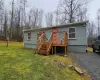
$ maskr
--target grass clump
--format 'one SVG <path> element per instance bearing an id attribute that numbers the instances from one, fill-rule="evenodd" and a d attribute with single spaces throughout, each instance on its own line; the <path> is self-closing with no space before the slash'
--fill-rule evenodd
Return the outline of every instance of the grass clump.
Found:
<path id="1" fill-rule="evenodd" d="M 88 52 L 93 52 L 93 49 L 89 47 L 87 49 Z"/>

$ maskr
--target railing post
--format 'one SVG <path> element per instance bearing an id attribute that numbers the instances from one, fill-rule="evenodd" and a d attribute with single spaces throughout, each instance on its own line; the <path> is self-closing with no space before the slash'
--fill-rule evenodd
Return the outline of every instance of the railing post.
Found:
<path id="1" fill-rule="evenodd" d="M 68 35 L 66 31 L 65 33 L 64 44 L 67 44 L 68 40 Z"/>
<path id="2" fill-rule="evenodd" d="M 41 48 L 42 44 L 45 42 L 45 34 L 44 33 L 40 34 L 41 33 L 37 34 L 37 43 L 36 48 L 37 46 L 37 51 Z"/>
<path id="3" fill-rule="evenodd" d="M 47 42 L 47 55 L 48 55 L 52 46 L 52 32 Z"/>

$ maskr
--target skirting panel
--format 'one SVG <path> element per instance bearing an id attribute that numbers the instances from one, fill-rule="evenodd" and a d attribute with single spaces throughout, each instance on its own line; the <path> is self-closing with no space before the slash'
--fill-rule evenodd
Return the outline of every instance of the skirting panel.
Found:
<path id="1" fill-rule="evenodd" d="M 78 45 L 80 46 L 77 45 L 75 46 L 68 46 L 68 51 L 73 52 L 86 52 L 87 47 L 84 45 L 82 46 Z"/>

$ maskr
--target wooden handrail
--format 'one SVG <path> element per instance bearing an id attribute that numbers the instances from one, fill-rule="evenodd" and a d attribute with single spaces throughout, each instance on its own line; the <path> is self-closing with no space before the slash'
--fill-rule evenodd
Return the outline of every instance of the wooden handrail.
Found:
<path id="1" fill-rule="evenodd" d="M 41 47 L 44 42 L 42 42 L 39 47 L 38 49 L 39 51 Z"/>
<path id="2" fill-rule="evenodd" d="M 47 52 L 49 52 L 50 49 L 52 45 L 52 41 L 48 46 Z"/>
<path id="3" fill-rule="evenodd" d="M 37 41 L 37 50 L 41 50 L 40 49 L 42 45 L 45 41 L 44 38 L 45 38 L 45 34 L 43 33 L 39 38 Z"/>
<path id="4" fill-rule="evenodd" d="M 41 38 L 42 38 L 44 34 L 42 34 L 37 41 L 41 40 Z"/>
<path id="5" fill-rule="evenodd" d="M 50 48 L 51 50 L 52 42 L 52 32 L 47 42 L 47 54 L 49 54 Z"/>
<path id="6" fill-rule="evenodd" d="M 49 42 L 52 37 L 52 32 L 51 34 L 47 42 Z"/>

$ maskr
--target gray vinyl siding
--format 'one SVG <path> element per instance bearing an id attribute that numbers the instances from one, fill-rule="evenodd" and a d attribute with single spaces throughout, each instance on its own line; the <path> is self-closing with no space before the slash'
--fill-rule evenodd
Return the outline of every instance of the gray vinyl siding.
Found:
<path id="1" fill-rule="evenodd" d="M 31 35 L 31 40 L 28 40 L 28 34 L 29 32 L 26 32 L 24 34 L 24 47 L 27 48 L 37 48 L 35 47 L 36 45 L 37 35 L 37 31 L 33 31 L 35 32 L 31 32 L 30 31 Z M 34 47 L 34 45 L 35 45 L 35 46 Z"/>
<path id="2" fill-rule="evenodd" d="M 87 42 L 86 31 L 86 27 L 84 27 L 81 25 L 79 25 L 75 26 L 77 25 L 73 26 L 67 27 L 69 26 L 65 27 L 67 26 L 63 27 L 57 27 L 58 32 L 63 32 L 63 31 L 68 33 L 69 32 L 69 28 L 71 27 L 75 27 L 76 29 L 76 39 L 69 39 L 68 42 L 68 51 L 77 52 L 85 52 L 86 50 Z M 29 40 L 27 40 L 28 35 L 28 30 L 27 32 L 24 32 L 24 47 L 27 48 L 36 48 L 37 41 L 36 43 L 37 39 L 37 33 L 40 32 L 45 32 L 46 34 L 47 39 L 50 37 L 52 30 L 50 27 L 49 29 L 45 29 L 33 31 L 29 31 L 30 32 L 32 33 L 32 38 L 29 42 Z M 61 34 L 59 35 L 57 35 L 61 37 L 63 35 Z M 61 38 L 58 38 L 59 41 Z"/>

